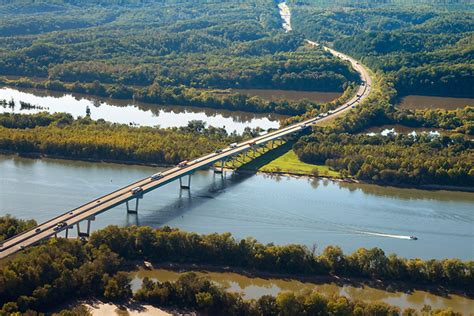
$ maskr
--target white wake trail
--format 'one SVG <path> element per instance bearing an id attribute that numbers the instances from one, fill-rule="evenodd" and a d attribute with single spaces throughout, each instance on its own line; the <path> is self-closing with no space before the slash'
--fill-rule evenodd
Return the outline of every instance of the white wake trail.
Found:
<path id="1" fill-rule="evenodd" d="M 403 235 L 389 234 L 379 233 L 375 232 L 361 231 L 354 231 L 361 234 L 363 234 L 375 236 L 385 237 L 392 238 L 411 240 L 410 236 Z"/>

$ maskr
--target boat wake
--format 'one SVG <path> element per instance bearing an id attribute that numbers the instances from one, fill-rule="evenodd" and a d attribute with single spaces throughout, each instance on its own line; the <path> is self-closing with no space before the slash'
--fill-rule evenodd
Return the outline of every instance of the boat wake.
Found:
<path id="1" fill-rule="evenodd" d="M 373 232 L 365 231 L 354 231 L 361 234 L 376 236 L 383 237 L 400 239 L 404 239 L 409 240 L 413 238 L 410 236 L 403 235 L 389 234 Z"/>

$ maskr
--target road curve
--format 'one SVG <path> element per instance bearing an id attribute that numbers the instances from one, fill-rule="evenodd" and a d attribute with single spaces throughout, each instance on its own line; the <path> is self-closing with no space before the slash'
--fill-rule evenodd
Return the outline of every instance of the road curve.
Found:
<path id="1" fill-rule="evenodd" d="M 352 66 L 360 75 L 362 83 L 359 87 L 355 96 L 334 110 L 310 119 L 284 127 L 280 129 L 240 143 L 235 146 L 225 148 L 218 152 L 211 153 L 191 161 L 184 167 L 175 167 L 162 172 L 163 177 L 154 181 L 149 177 L 142 179 L 108 194 L 100 197 L 43 223 L 33 228 L 0 243 L 0 260 L 38 242 L 49 238 L 74 225 L 91 218 L 137 197 L 131 192 L 133 188 L 141 187 L 140 196 L 196 171 L 210 166 L 217 162 L 239 154 L 255 146 L 262 145 L 272 140 L 278 139 L 284 136 L 296 133 L 312 125 L 326 121 L 342 114 L 361 103 L 370 93 L 372 85 L 372 80 L 366 68 L 354 59 L 332 49 L 321 45 L 324 49 L 337 57 L 350 62 Z M 317 43 L 307 40 L 308 45 L 321 46 Z M 65 227 L 57 229 L 59 223 L 65 223 Z"/>

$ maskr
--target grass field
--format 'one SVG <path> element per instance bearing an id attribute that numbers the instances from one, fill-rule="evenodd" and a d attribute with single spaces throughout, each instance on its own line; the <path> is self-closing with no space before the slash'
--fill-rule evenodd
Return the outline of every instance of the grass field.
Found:
<path id="1" fill-rule="evenodd" d="M 340 177 L 339 172 L 330 169 L 326 166 L 322 165 L 318 165 L 308 164 L 303 162 L 299 160 L 297 156 L 293 150 L 289 150 L 284 154 L 267 164 L 263 166 L 258 169 L 259 171 L 268 172 L 279 172 L 295 174 L 306 175 L 314 175 L 334 177 Z"/>

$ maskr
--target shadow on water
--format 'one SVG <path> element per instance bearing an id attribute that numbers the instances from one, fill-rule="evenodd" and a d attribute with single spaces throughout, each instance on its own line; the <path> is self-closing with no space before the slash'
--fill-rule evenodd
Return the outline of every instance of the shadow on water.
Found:
<path id="1" fill-rule="evenodd" d="M 162 226 L 175 219 L 183 216 L 188 212 L 206 203 L 210 200 L 214 199 L 221 194 L 226 192 L 226 189 L 232 187 L 236 186 L 250 178 L 252 174 L 235 173 L 233 171 L 229 177 L 224 174 L 214 174 L 212 183 L 201 189 L 196 191 L 191 186 L 191 190 L 179 189 L 179 198 L 172 203 L 160 208 L 149 211 L 145 214 L 139 212 L 138 214 L 128 214 L 126 220 L 126 225 L 149 225 L 155 227 Z"/>

